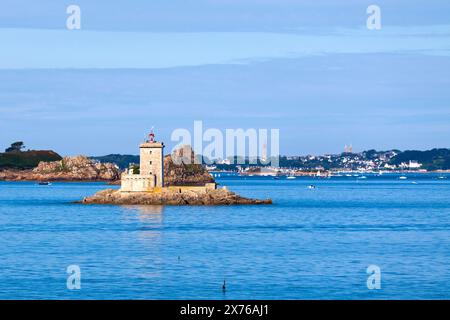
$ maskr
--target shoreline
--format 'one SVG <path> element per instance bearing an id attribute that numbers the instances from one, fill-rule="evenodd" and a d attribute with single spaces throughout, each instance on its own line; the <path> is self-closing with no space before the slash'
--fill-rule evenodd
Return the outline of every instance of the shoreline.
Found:
<path id="1" fill-rule="evenodd" d="M 61 179 L 47 178 L 49 179 L 25 178 L 2 178 L 1 175 L 2 171 L 0 171 L 0 182 L 33 182 L 37 183 L 41 182 L 68 183 L 104 183 L 111 186 L 120 185 L 120 180 L 92 179 L 71 179 L 67 178 Z M 384 172 L 381 174 L 378 172 L 345 171 L 334 172 L 329 176 L 325 173 L 318 177 L 317 174 L 293 174 L 293 176 L 298 177 L 313 178 L 320 177 L 338 177 L 333 174 L 346 174 L 375 175 L 379 177 L 392 175 L 411 174 L 429 175 L 436 174 L 450 174 L 450 170 L 441 170 L 437 171 L 429 171 L 425 172 L 417 171 L 406 171 Z M 283 177 L 290 176 L 286 174 L 282 175 L 264 175 L 255 173 L 251 175 L 245 174 L 241 174 L 237 173 L 231 176 L 246 178 L 250 177 L 265 177 L 269 178 L 278 177 Z M 236 173 L 234 172 L 228 172 L 231 173 Z"/>
<path id="2" fill-rule="evenodd" d="M 56 180 L 50 179 L 39 180 L 33 179 L 0 179 L 0 182 L 32 182 L 37 183 L 41 182 L 62 183 L 104 183 L 108 185 L 116 185 L 115 181 L 103 180 L 75 180 L 64 179 L 60 180 L 60 179 Z"/>
<path id="3" fill-rule="evenodd" d="M 284 177 L 288 176 L 303 177 L 324 177 L 333 176 L 337 174 L 343 174 L 378 175 L 383 176 L 381 175 L 400 174 L 398 175 L 405 174 L 450 174 L 450 170 L 423 171 L 414 171 L 407 170 L 403 171 L 321 171 L 319 176 L 316 172 L 298 172 L 278 174 L 272 174 L 250 173 L 245 173 L 233 172 L 236 176 L 245 177 L 259 176 L 262 177 Z"/>

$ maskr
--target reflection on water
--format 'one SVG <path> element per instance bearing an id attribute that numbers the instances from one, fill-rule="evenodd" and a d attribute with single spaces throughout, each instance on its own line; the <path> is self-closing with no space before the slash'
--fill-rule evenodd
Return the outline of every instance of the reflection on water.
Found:
<path id="1" fill-rule="evenodd" d="M 159 279 L 162 275 L 161 271 L 164 268 L 156 267 L 164 264 L 162 250 L 163 252 L 163 246 L 162 239 L 164 206 L 155 205 L 135 206 L 122 206 L 123 214 L 124 219 L 137 226 L 137 232 L 132 233 L 130 236 L 135 237 L 135 244 L 138 244 L 143 249 L 141 253 L 133 257 L 133 263 L 139 271 L 139 276 L 143 279 L 152 280 Z"/>
<path id="2" fill-rule="evenodd" d="M 158 205 L 148 205 L 144 206 L 122 206 L 125 212 L 126 217 L 130 218 L 130 215 L 136 214 L 137 217 L 141 222 L 160 227 L 162 226 L 163 218 L 164 206 Z"/>
<path id="3" fill-rule="evenodd" d="M 164 206 L 158 205 L 149 205 L 147 206 L 138 206 L 136 209 L 139 215 L 139 219 L 143 222 L 148 223 L 155 224 L 162 227 L 163 219 Z"/>
<path id="4" fill-rule="evenodd" d="M 153 205 L 137 206 L 123 206 L 122 208 L 124 211 L 124 219 L 132 221 L 138 221 L 139 228 L 138 237 L 140 241 L 148 242 L 148 246 L 154 247 L 161 242 L 159 242 L 161 234 L 163 228 L 164 206 L 158 205 Z"/>

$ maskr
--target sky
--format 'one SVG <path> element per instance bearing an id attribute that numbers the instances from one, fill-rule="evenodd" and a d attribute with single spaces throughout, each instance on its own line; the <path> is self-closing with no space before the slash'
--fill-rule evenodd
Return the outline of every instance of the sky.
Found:
<path id="1" fill-rule="evenodd" d="M 425 149 L 450 146 L 450 2 L 444 0 L 418 1 L 378 1 L 350 0 L 343 2 L 328 0 L 155 0 L 151 1 L 55 0 L 2 0 L 0 12 L 0 149 L 5 149 L 12 141 L 23 140 L 30 149 L 52 149 L 64 155 L 86 154 L 137 153 L 137 147 L 151 127 L 155 127 L 157 138 L 171 147 L 170 134 L 177 128 L 193 129 L 194 120 L 202 120 L 205 128 L 232 129 L 280 129 L 280 154 L 291 155 L 337 153 L 343 151 L 344 144 L 352 144 L 356 151 L 371 149 Z M 381 30 L 370 30 L 366 28 L 367 7 L 374 4 L 381 8 Z M 68 30 L 66 7 L 76 3 L 81 9 L 81 30 Z"/>

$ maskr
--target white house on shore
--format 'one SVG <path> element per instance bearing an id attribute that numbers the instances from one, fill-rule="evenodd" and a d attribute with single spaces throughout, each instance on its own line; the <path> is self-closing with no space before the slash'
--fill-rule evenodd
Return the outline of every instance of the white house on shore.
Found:
<path id="1" fill-rule="evenodd" d="M 421 168 L 422 164 L 417 161 L 411 160 L 409 162 L 409 169 L 417 169 Z"/>

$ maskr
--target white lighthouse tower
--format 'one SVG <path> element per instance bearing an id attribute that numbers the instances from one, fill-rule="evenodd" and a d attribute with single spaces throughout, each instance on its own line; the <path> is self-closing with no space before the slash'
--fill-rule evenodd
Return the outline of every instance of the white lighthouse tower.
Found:
<path id="1" fill-rule="evenodd" d="M 156 141 L 154 133 L 152 129 L 148 139 L 140 145 L 140 165 L 139 174 L 128 173 L 128 172 L 122 174 L 121 179 L 121 192 L 143 192 L 154 191 L 155 188 L 160 188 L 164 187 L 164 143 Z"/>
<path id="2" fill-rule="evenodd" d="M 159 187 L 164 187 L 164 170 L 163 166 L 164 164 L 163 160 L 164 156 L 164 143 L 155 141 L 155 136 L 152 130 L 149 135 L 149 139 L 140 145 L 140 174 L 148 176 L 154 176 L 154 186 Z"/>

